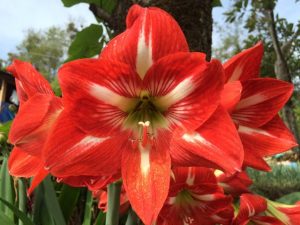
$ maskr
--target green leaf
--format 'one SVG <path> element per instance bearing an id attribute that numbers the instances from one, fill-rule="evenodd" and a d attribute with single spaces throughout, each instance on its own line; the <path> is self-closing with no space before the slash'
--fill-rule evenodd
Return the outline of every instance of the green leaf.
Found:
<path id="1" fill-rule="evenodd" d="M 299 202 L 300 196 L 300 192 L 294 192 L 283 196 L 280 198 L 276 200 L 276 202 L 280 202 L 280 203 L 292 205 L 296 203 L 298 200 Z"/>
<path id="2" fill-rule="evenodd" d="M 54 221 L 50 216 L 46 205 L 45 198 L 45 190 L 44 185 L 40 184 L 34 191 L 34 195 L 33 212 L 33 220 L 35 224 L 52 225 L 56 225 Z"/>
<path id="3" fill-rule="evenodd" d="M 103 41 L 100 40 L 103 34 L 103 30 L 102 26 L 94 24 L 91 24 L 90 26 L 77 33 L 77 34 L 69 49 L 68 53 L 69 57 L 66 61 L 69 61 L 81 58 L 87 58 L 92 57 L 100 53 L 101 50 L 103 46 Z"/>
<path id="4" fill-rule="evenodd" d="M 212 3 L 212 7 L 222 7 L 222 5 L 221 0 L 213 0 Z"/>
<path id="5" fill-rule="evenodd" d="M 1 122 L 0 125 L 0 143 L 3 144 L 7 144 L 8 135 L 12 122 L 13 121 L 9 121 L 7 122 L 2 124 Z"/>
<path id="6" fill-rule="evenodd" d="M 100 211 L 96 219 L 96 221 L 94 225 L 105 225 L 106 217 L 106 213 L 105 213 L 102 211 Z"/>
<path id="7" fill-rule="evenodd" d="M 99 0 L 62 0 L 63 3 L 65 7 L 70 7 L 77 4 L 82 3 L 93 3 L 99 6 L 101 5 L 99 4 L 103 1 Z"/>
<path id="8" fill-rule="evenodd" d="M 14 202 L 14 195 L 13 190 L 12 179 L 10 175 L 9 174 L 7 166 L 7 157 L 4 157 L 2 163 L 0 173 L 0 198 L 1 198 L 7 201 L 8 203 L 13 204 Z M 4 203 L 0 204 L 0 210 L 2 210 L 9 218 L 13 219 L 14 217 L 13 212 L 6 207 Z"/>
<path id="9" fill-rule="evenodd" d="M 77 203 L 80 193 L 81 189 L 79 188 L 70 187 L 70 186 L 64 184 L 62 188 L 61 193 L 59 197 L 59 201 L 65 220 L 68 221 Z"/>
<path id="10" fill-rule="evenodd" d="M 34 223 L 29 219 L 25 213 L 21 211 L 16 207 L 7 201 L 1 198 L 0 197 L 0 201 L 15 214 L 13 215 L 17 216 L 21 221 L 22 219 L 23 224 L 26 225 L 34 225 Z"/>
<path id="11" fill-rule="evenodd" d="M 1 211 L 0 212 L 0 220 L 2 224 L 9 225 L 14 225 L 14 222 Z"/>
<path id="12" fill-rule="evenodd" d="M 66 225 L 66 223 L 61 209 L 56 195 L 55 190 L 51 181 L 50 176 L 49 176 L 43 181 L 42 185 L 43 184 L 45 192 L 45 202 L 50 215 L 53 219 L 56 225 Z"/>
<path id="13" fill-rule="evenodd" d="M 77 4 L 82 3 L 94 4 L 100 7 L 104 10 L 109 13 L 112 13 L 114 10 L 117 4 L 117 0 L 62 0 L 63 3 L 65 7 L 70 7 Z"/>
<path id="14" fill-rule="evenodd" d="M 92 193 L 91 192 L 87 190 L 85 205 L 84 218 L 82 225 L 89 225 L 91 224 L 91 220 L 92 214 L 91 212 L 93 201 Z"/>
<path id="15" fill-rule="evenodd" d="M 9 121 L 5 123 L 1 123 L 0 126 L 0 132 L 5 133 L 7 135 L 8 135 L 12 122 L 13 121 Z"/>

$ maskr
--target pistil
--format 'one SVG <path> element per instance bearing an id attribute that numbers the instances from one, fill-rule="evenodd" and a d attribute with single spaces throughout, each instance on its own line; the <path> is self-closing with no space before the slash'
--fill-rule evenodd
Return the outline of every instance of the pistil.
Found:
<path id="1" fill-rule="evenodd" d="M 141 142 L 142 140 L 142 146 L 145 147 L 146 147 L 146 146 L 148 142 L 148 129 L 150 125 L 150 121 L 143 122 L 141 121 L 137 123 L 142 126 L 143 126 L 142 135 Z"/>

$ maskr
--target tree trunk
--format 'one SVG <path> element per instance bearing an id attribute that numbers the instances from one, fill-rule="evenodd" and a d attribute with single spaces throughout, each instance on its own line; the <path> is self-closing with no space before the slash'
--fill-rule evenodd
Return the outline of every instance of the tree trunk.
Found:
<path id="1" fill-rule="evenodd" d="M 278 79 L 286 81 L 292 83 L 292 77 L 290 73 L 286 59 L 279 42 L 275 23 L 273 9 L 267 9 L 265 13 L 265 15 L 269 23 L 269 30 L 272 40 L 276 55 L 276 59 L 274 67 L 276 76 Z M 294 107 L 294 103 L 291 98 L 287 103 L 282 110 L 282 115 L 284 120 L 286 124 L 292 132 L 293 132 L 297 142 L 300 143 L 299 131 L 297 125 L 296 121 L 296 117 L 294 111 L 295 105 Z M 300 148 L 296 148 L 294 149 L 298 151 L 298 155 L 300 154 L 299 149 Z"/>
<path id="2" fill-rule="evenodd" d="M 211 56 L 212 34 L 212 26 L 213 22 L 212 17 L 212 0 L 143 0 L 138 1 L 138 3 L 143 6 L 155 6 L 163 9 L 172 15 L 179 24 L 183 31 L 186 37 L 191 51 L 203 52 L 207 54 L 207 58 L 209 61 Z M 118 34 L 125 30 L 125 20 L 128 9 L 132 4 L 133 0 L 120 0 L 117 6 L 112 15 L 106 13 L 100 8 L 93 4 L 90 5 L 90 9 L 94 14 L 98 18 L 104 21 L 107 26 L 114 31 L 114 35 Z"/>

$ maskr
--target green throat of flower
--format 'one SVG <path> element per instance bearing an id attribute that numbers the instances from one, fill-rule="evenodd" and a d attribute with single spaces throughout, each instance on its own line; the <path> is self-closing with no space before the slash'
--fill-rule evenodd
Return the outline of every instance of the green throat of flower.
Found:
<path id="1" fill-rule="evenodd" d="M 151 125 L 151 129 L 153 130 L 156 128 L 162 128 L 166 127 L 167 123 L 167 121 L 164 115 L 163 114 L 164 112 L 155 104 L 155 100 L 153 96 L 152 98 L 148 93 L 144 91 L 145 92 L 141 92 L 139 100 L 138 98 L 133 108 L 129 110 L 128 115 L 125 121 L 125 127 L 132 129 L 134 129 L 138 128 L 138 123 L 141 122 L 149 121 Z"/>

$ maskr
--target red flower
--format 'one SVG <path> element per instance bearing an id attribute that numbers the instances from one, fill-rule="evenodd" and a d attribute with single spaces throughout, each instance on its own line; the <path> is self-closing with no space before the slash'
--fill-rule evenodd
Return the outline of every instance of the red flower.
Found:
<path id="1" fill-rule="evenodd" d="M 168 197 L 160 214 L 158 225 L 199 225 L 197 224 L 205 225 L 226 224 L 230 224 L 233 217 L 233 208 L 231 204 L 232 198 L 224 195 L 222 189 L 218 186 L 216 178 L 214 175 L 213 170 L 205 168 L 188 167 L 174 168 Z"/>
<path id="2" fill-rule="evenodd" d="M 240 169 L 243 157 L 242 146 L 230 117 L 219 105 L 220 94 L 223 87 L 223 69 L 218 61 L 205 62 L 205 55 L 198 53 L 189 53 L 185 39 L 176 22 L 165 12 L 156 8 L 142 8 L 136 5 L 128 11 L 126 31 L 111 41 L 98 59 L 84 59 L 65 64 L 59 71 L 59 78 L 62 89 L 65 110 L 59 117 L 47 142 L 44 154 L 47 168 L 57 177 L 78 176 L 108 176 L 121 172 L 125 189 L 133 208 L 146 225 L 152 224 L 156 219 L 168 193 L 171 163 L 171 157 L 175 165 L 188 164 L 216 167 L 232 173 Z M 214 134 L 226 130 L 220 137 Z"/>
<path id="3" fill-rule="evenodd" d="M 261 41 L 257 45 L 238 54 L 233 57 L 224 64 L 225 76 L 226 83 L 221 98 L 222 104 L 231 114 L 231 116 L 237 127 L 244 148 L 245 154 L 244 166 L 250 166 L 258 169 L 269 170 L 269 166 L 264 162 L 263 157 L 273 155 L 287 150 L 297 145 L 293 136 L 278 116 L 278 112 L 288 100 L 293 91 L 293 85 L 286 82 L 270 78 L 258 78 L 263 51 L 263 47 Z"/>
<path id="4" fill-rule="evenodd" d="M 228 176 L 221 171 L 217 170 L 214 173 L 217 178 L 219 186 L 221 186 L 225 192 L 225 193 L 230 194 L 234 196 L 239 196 L 243 193 L 245 193 L 249 192 L 248 188 L 252 183 L 252 181 L 248 175 L 246 171 L 238 172 L 230 176 Z"/>
<path id="5" fill-rule="evenodd" d="M 9 135 L 9 141 L 15 146 L 9 158 L 8 166 L 11 175 L 19 177 L 34 177 L 34 178 L 28 193 L 32 191 L 48 173 L 44 168 L 44 165 L 41 159 L 41 151 L 48 135 L 48 132 L 57 116 L 62 110 L 62 104 L 61 99 L 55 97 L 48 82 L 35 70 L 31 64 L 17 60 L 14 60 L 12 65 L 6 69 L 15 76 L 16 80 L 17 93 L 20 101 L 20 107 L 17 115 L 13 122 Z"/>
<path id="6" fill-rule="evenodd" d="M 267 209 L 267 204 L 266 200 L 262 197 L 257 195 L 247 194 L 243 194 L 240 198 L 240 206 L 239 211 L 236 217 L 233 222 L 233 225 L 247 225 L 250 221 L 254 224 L 261 225 L 285 225 L 282 223 L 277 219 L 268 215 L 265 213 Z"/>
<path id="7" fill-rule="evenodd" d="M 296 205 L 287 205 L 279 203 L 274 202 L 269 200 L 267 200 L 268 208 L 267 210 L 268 214 L 269 214 L 275 217 L 279 220 L 285 225 L 298 225 L 300 220 L 300 202 L 297 202 Z"/>

